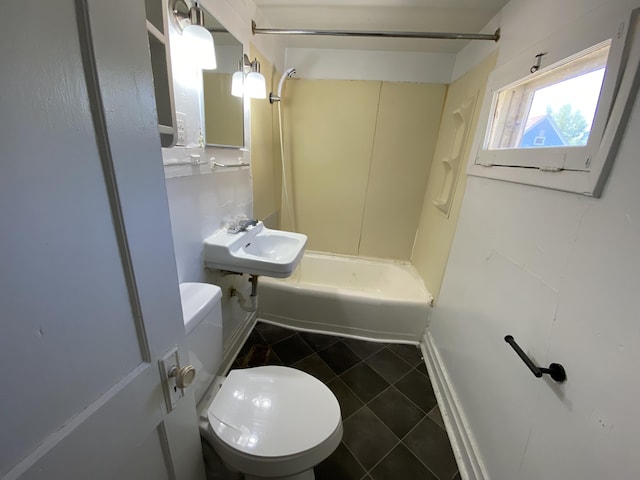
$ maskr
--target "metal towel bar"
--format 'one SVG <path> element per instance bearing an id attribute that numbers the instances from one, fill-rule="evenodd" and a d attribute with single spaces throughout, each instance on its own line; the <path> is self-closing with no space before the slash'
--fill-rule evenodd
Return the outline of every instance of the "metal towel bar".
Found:
<path id="1" fill-rule="evenodd" d="M 549 374 L 554 381 L 561 383 L 566 380 L 566 373 L 564 368 L 561 364 L 555 363 L 551 363 L 548 368 L 539 367 L 533 363 L 533 362 L 519 346 L 511 335 L 508 335 L 503 338 L 514 350 L 527 366 L 534 375 L 539 378 L 543 376 L 543 374 Z"/>
<path id="2" fill-rule="evenodd" d="M 219 163 L 214 161 L 213 163 L 212 161 L 213 166 L 222 168 L 247 167 L 251 165 L 248 163 L 227 164 L 225 164 Z"/>

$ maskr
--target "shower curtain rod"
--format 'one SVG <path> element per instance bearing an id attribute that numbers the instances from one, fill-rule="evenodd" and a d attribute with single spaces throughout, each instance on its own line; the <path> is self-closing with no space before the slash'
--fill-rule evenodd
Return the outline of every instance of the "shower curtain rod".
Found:
<path id="1" fill-rule="evenodd" d="M 415 38 L 438 39 L 482 40 L 491 40 L 497 42 L 500 38 L 500 29 L 498 29 L 492 34 L 459 33 L 441 32 L 422 32 L 378 31 L 357 31 L 335 30 L 319 30 L 289 29 L 257 28 L 255 21 L 252 21 L 252 31 L 254 35 L 259 34 L 284 35 L 308 35 L 331 36 L 366 37 L 397 38 Z"/>

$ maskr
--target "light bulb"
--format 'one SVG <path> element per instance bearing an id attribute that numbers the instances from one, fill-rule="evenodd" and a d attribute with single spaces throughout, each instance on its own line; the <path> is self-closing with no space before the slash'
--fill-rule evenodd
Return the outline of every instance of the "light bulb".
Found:
<path id="1" fill-rule="evenodd" d="M 198 65 L 200 69 L 211 70 L 216 69 L 217 65 L 213 38 L 210 32 L 205 28 L 201 26 L 192 24 L 185 27 L 182 33 L 184 39 L 187 41 L 189 53 L 193 64 Z"/>
<path id="2" fill-rule="evenodd" d="M 263 99 L 266 98 L 266 81 L 263 75 L 257 72 L 250 72 L 247 76 L 245 80 L 245 95 L 251 98 Z"/>
<path id="3" fill-rule="evenodd" d="M 232 78 L 232 82 L 231 95 L 238 97 L 243 97 L 244 93 L 244 72 L 238 71 L 233 74 Z"/>

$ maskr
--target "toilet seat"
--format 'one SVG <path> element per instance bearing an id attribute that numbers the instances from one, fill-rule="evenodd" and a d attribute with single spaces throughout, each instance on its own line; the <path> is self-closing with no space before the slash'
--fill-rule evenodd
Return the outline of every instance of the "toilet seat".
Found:
<path id="1" fill-rule="evenodd" d="M 266 366 L 239 370 L 232 370 L 207 409 L 209 437 L 215 449 L 226 464 L 238 471 L 261 478 L 273 477 L 284 478 L 307 470 L 311 470 L 335 450 L 342 439 L 342 424 L 339 404 L 332 392 L 320 381 L 304 372 L 289 367 Z"/>
<path id="2" fill-rule="evenodd" d="M 297 454 L 313 448 L 330 436 L 341 422 L 340 407 L 333 393 L 321 382 L 309 374 L 292 368 L 276 366 L 264 366 L 240 370 L 232 370 L 209 406 L 207 414 L 213 432 L 229 446 L 244 453 L 264 457 L 280 457 Z"/>

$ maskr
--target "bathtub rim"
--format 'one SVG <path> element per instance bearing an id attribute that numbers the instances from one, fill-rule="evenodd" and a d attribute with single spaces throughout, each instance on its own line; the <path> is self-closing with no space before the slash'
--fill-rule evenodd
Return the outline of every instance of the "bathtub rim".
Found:
<path id="1" fill-rule="evenodd" d="M 290 277 L 284 278 L 275 278 L 263 277 L 262 280 L 271 285 L 287 285 L 290 289 L 295 284 L 310 285 L 322 291 L 334 293 L 343 292 L 348 292 L 369 293 L 364 296 L 380 296 L 381 292 L 345 288 L 343 287 L 334 287 L 325 283 L 316 283 L 300 280 L 300 271 L 305 256 L 316 258 L 321 257 L 326 257 L 342 259 L 353 263 L 382 264 L 400 267 L 413 278 L 425 301 L 429 306 L 433 306 L 434 298 L 424 283 L 424 281 L 410 261 L 370 257 L 366 257 L 311 250 L 305 250 L 300 262 Z M 414 302 L 422 303 L 421 299 L 415 299 L 412 297 L 402 300 L 408 300 Z M 383 295 L 383 298 L 390 300 L 396 299 L 397 297 Z"/>

